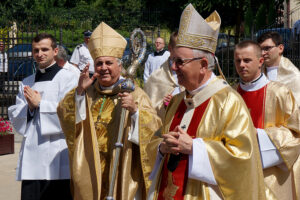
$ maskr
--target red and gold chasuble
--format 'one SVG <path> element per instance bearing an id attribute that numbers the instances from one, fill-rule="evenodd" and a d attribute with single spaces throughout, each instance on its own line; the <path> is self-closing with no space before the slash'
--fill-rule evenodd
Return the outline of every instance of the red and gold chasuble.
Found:
<path id="1" fill-rule="evenodd" d="M 163 166 L 162 173 L 162 178 L 159 191 L 158 200 L 171 199 L 177 200 L 181 200 L 184 198 L 185 190 L 186 185 L 188 177 L 188 160 L 189 156 L 185 154 L 182 154 L 178 165 L 174 172 L 170 172 L 167 168 L 167 164 L 169 159 L 165 159 Z M 195 109 L 189 126 L 187 132 L 192 138 L 195 138 L 197 129 L 210 99 L 207 100 Z M 187 108 L 183 99 L 178 107 L 173 119 L 169 130 L 172 131 L 176 128 L 176 126 L 180 125 L 181 121 L 182 120 Z"/>
<path id="2" fill-rule="evenodd" d="M 255 91 L 246 91 L 241 88 L 240 85 L 239 85 L 237 90 L 244 100 L 250 112 L 253 123 L 256 128 L 264 129 L 264 120 L 265 112 L 264 114 L 265 108 L 265 101 L 267 85 L 266 85 L 260 89 Z"/>

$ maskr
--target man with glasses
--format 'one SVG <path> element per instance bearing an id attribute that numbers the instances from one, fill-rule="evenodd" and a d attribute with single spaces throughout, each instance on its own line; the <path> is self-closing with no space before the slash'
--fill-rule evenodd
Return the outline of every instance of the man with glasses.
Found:
<path id="1" fill-rule="evenodd" d="M 291 89 L 298 105 L 300 105 L 300 73 L 298 68 L 287 58 L 283 56 L 284 47 L 282 38 L 280 34 L 276 32 L 266 32 L 260 36 L 257 40 L 262 50 L 262 54 L 264 59 L 264 64 L 265 68 L 263 69 L 268 79 L 273 81 L 280 82 L 286 85 L 290 89 Z"/>
<path id="2" fill-rule="evenodd" d="M 155 42 L 155 45 L 156 51 L 148 56 L 148 58 L 145 64 L 143 79 L 144 77 L 144 83 L 146 83 L 149 77 L 155 70 L 159 69 L 162 64 L 168 59 L 170 55 L 169 51 L 164 50 L 165 44 L 164 39 L 160 37 L 158 37 Z"/>
<path id="3" fill-rule="evenodd" d="M 221 22 L 220 16 L 215 10 L 205 21 L 190 3 L 182 13 L 180 23 L 178 37 L 174 51 L 172 69 L 176 72 L 179 84 L 184 86 L 186 90 L 174 96 L 168 106 L 162 131 L 162 138 L 154 137 L 147 147 L 151 160 L 155 162 L 150 178 L 152 182 L 148 195 L 148 199 L 265 199 L 265 189 L 256 136 L 256 132 L 247 108 L 242 99 L 222 78 L 217 77 L 212 71 L 215 64 L 214 54 Z"/>
<path id="4" fill-rule="evenodd" d="M 236 45 L 234 53 L 234 59 L 236 70 L 240 77 L 240 82 L 237 90 L 243 98 L 250 112 L 254 125 L 257 130 L 257 137 L 259 144 L 261 154 L 265 183 L 276 197 L 276 199 L 287 200 L 296 199 L 296 193 L 299 192 L 299 183 L 296 182 L 299 180 L 299 167 L 300 161 L 296 161 L 299 155 L 300 147 L 300 116 L 298 106 L 291 91 L 285 85 L 268 80 L 261 70 L 262 65 L 264 61 L 260 47 L 256 42 L 246 40 Z M 268 195 L 268 199 L 273 199 Z"/>

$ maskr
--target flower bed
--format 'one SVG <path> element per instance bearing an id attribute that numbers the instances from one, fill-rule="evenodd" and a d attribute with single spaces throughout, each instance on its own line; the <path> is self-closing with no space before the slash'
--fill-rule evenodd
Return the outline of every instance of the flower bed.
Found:
<path id="1" fill-rule="evenodd" d="M 7 154 L 15 153 L 14 152 L 14 134 L 12 134 L 12 128 L 10 122 L 6 121 L 1 118 L 0 119 L 0 155 Z"/>

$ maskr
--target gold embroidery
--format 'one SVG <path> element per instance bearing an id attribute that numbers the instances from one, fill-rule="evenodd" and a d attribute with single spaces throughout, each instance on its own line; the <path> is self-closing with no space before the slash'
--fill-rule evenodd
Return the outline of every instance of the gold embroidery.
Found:
<path id="1" fill-rule="evenodd" d="M 141 116 L 143 116 L 141 119 L 141 124 L 145 125 L 149 123 L 152 119 L 152 115 L 148 112 L 143 110 L 140 111 Z"/>
<path id="2" fill-rule="evenodd" d="M 167 200 L 173 200 L 176 193 L 179 188 L 179 187 L 174 184 L 173 183 L 173 177 L 171 172 L 168 172 L 168 179 L 167 186 L 164 191 L 163 194 L 164 199 Z"/>
<path id="3" fill-rule="evenodd" d="M 208 51 L 214 53 L 216 49 L 217 43 L 217 33 L 216 36 L 212 36 L 218 29 L 215 30 L 212 26 L 211 28 L 213 29 L 211 34 L 205 32 L 191 33 L 190 34 L 189 29 L 191 29 L 191 22 L 193 21 L 192 16 L 194 12 L 198 12 L 191 6 L 187 6 L 183 13 L 182 14 L 180 21 L 180 25 L 178 37 L 177 46 L 182 46 L 192 48 L 200 49 Z M 201 19 L 197 19 L 202 21 L 197 24 L 200 26 L 209 24 L 207 25 L 211 26 L 210 21 L 206 21 L 210 18 L 213 18 L 218 17 L 218 14 L 214 13 L 205 20 Z M 214 21 L 218 19 L 216 19 L 211 20 Z M 219 23 L 220 25 L 220 22 L 216 22 Z"/>
<path id="4" fill-rule="evenodd" d="M 115 107 L 113 100 L 109 98 L 105 99 L 105 97 L 100 97 L 98 101 L 92 106 L 92 113 L 93 121 L 95 125 L 96 132 L 98 143 L 100 153 L 101 152 L 107 152 L 107 139 L 108 141 L 107 134 L 107 127 L 110 122 L 111 122 L 112 118 L 112 113 Z M 99 115 L 99 110 L 102 108 L 101 112 Z"/>

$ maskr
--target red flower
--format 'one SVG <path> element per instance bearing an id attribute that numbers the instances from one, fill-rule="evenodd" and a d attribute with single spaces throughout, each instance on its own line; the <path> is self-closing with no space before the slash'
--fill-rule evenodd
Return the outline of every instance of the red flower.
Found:
<path id="1" fill-rule="evenodd" d="M 0 118 L 0 135 L 11 134 L 12 132 L 12 127 L 10 122 L 8 121 L 6 121 L 2 118 Z"/>

